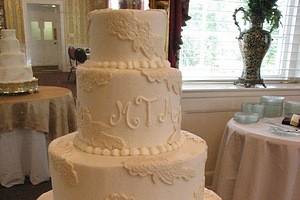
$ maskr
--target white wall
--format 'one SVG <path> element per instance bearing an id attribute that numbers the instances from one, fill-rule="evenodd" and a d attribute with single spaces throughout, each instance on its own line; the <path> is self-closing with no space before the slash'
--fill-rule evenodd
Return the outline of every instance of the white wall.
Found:
<path id="1" fill-rule="evenodd" d="M 182 125 L 182 129 L 190 131 L 200 136 L 205 139 L 208 145 L 208 159 L 206 165 L 206 184 L 210 186 L 212 179 L 219 148 L 219 144 L 223 134 L 224 128 L 228 120 L 232 117 L 235 112 L 240 111 L 241 103 L 246 102 L 258 102 L 261 95 L 267 95 L 284 96 L 289 100 L 295 100 L 300 101 L 300 84 L 290 84 L 272 85 L 271 88 L 263 89 L 265 88 L 244 88 L 238 89 L 234 86 L 230 85 L 202 85 L 184 84 L 183 90 L 182 103 L 183 116 Z M 217 89 L 222 88 L 224 89 Z"/>

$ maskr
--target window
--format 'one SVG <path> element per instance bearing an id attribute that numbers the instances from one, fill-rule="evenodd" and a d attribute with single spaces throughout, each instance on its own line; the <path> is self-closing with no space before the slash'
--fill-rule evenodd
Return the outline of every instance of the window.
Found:
<path id="1" fill-rule="evenodd" d="M 54 38 L 53 25 L 51 21 L 45 21 L 44 24 L 44 40 L 54 40 Z"/>
<path id="2" fill-rule="evenodd" d="M 236 37 L 239 35 L 237 28 L 234 24 L 232 16 L 235 9 L 245 5 L 243 0 L 190 0 L 189 14 L 192 18 L 183 29 L 183 44 L 180 53 L 180 58 L 179 67 L 182 72 L 183 80 L 231 80 L 241 76 L 243 65 L 241 55 Z M 263 79 L 286 79 L 300 76 L 300 55 L 299 51 L 300 37 L 300 5 L 299 0 L 279 0 L 278 4 L 283 16 L 281 20 L 283 25 L 277 30 L 272 33 L 273 40 L 270 48 L 264 59 L 261 70 Z M 239 16 L 239 21 L 242 22 L 241 16 Z M 247 26 L 242 27 L 247 29 Z"/>
<path id="3" fill-rule="evenodd" d="M 33 40 L 41 40 L 41 30 L 39 26 L 39 22 L 37 21 L 31 21 L 30 23 L 31 31 L 31 35 Z"/>

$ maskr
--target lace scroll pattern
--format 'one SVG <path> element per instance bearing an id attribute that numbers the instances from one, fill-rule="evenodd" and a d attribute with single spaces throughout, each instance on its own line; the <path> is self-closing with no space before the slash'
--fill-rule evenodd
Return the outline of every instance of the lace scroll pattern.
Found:
<path id="1" fill-rule="evenodd" d="M 108 16 L 109 20 L 107 20 L 107 29 L 110 30 L 110 33 L 115 36 L 122 40 L 128 40 L 132 42 L 132 47 L 135 52 L 140 51 L 143 55 L 149 59 L 151 59 L 156 56 L 160 57 L 159 53 L 156 52 L 154 45 L 159 38 L 159 36 L 154 34 L 151 29 L 149 22 L 143 21 L 135 16 L 134 12 L 121 12 L 119 13 L 112 13 Z"/>

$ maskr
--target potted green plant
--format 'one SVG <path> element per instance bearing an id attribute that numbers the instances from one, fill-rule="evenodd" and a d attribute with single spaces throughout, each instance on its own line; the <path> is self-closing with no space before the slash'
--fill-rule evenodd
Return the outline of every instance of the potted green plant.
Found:
<path id="1" fill-rule="evenodd" d="M 243 70 L 242 75 L 239 79 L 235 81 L 235 84 L 245 85 L 243 86 L 247 87 L 251 87 L 257 84 L 261 84 L 265 87 L 263 80 L 260 74 L 260 70 L 263 59 L 269 48 L 272 40 L 271 35 L 272 32 L 279 27 L 280 23 L 281 16 L 282 16 L 277 4 L 277 0 L 245 0 L 247 5 L 245 8 L 241 7 L 235 10 L 233 17 L 235 24 L 238 28 L 239 32 L 238 41 L 243 60 Z M 242 31 L 240 26 L 237 20 L 236 16 L 238 12 L 243 12 L 244 15 L 243 18 L 245 21 L 250 23 L 250 28 L 244 31 Z M 267 30 L 263 28 L 264 23 L 269 24 L 270 28 Z"/>

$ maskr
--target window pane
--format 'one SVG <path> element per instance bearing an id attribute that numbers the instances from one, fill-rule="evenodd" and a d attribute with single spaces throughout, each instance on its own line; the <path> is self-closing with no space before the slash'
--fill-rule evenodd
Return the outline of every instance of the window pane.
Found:
<path id="1" fill-rule="evenodd" d="M 119 0 L 111 0 L 110 3 L 110 7 L 113 9 L 119 9 Z"/>
<path id="2" fill-rule="evenodd" d="M 30 23 L 31 29 L 31 34 L 32 40 L 41 40 L 41 31 L 39 26 L 39 22 L 37 21 L 31 21 L 31 25 Z"/>
<path id="3" fill-rule="evenodd" d="M 50 21 L 45 21 L 44 24 L 44 40 L 54 40 L 53 27 L 53 23 Z"/>
<path id="4" fill-rule="evenodd" d="M 238 42 L 236 38 L 239 34 L 237 28 L 234 24 L 232 16 L 235 9 L 245 5 L 244 0 L 190 0 L 189 15 L 193 18 L 187 22 L 187 26 L 183 28 L 183 44 L 180 53 L 180 61 L 179 66 L 183 75 L 183 79 L 188 80 L 219 79 L 235 79 L 240 76 L 243 68 L 242 57 L 238 46 Z M 299 35 L 295 27 L 300 31 L 300 26 L 297 26 L 297 18 L 299 24 L 300 16 L 296 16 L 300 12 L 298 0 L 279 0 L 278 3 L 283 16 L 281 21 L 284 25 L 272 33 L 273 40 L 270 48 L 263 61 L 261 71 L 264 78 L 284 77 L 293 68 L 291 60 L 296 59 L 290 55 L 291 49 L 295 49 L 295 35 Z M 249 23 L 243 24 L 242 13 L 239 13 L 238 18 L 243 31 L 249 28 Z M 269 28 L 266 24 L 263 28 L 269 30 Z M 298 44 L 297 53 L 299 48 Z"/>

